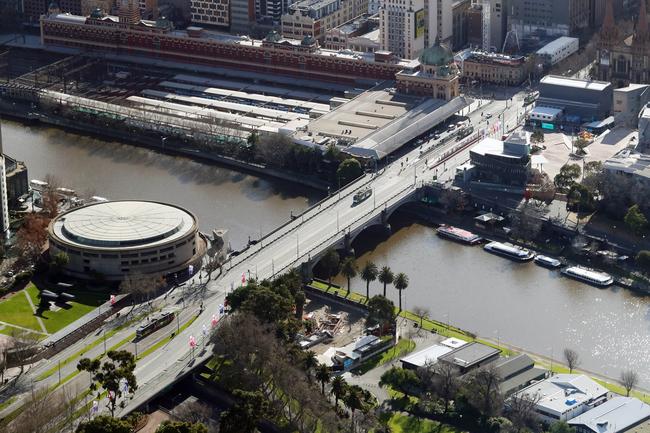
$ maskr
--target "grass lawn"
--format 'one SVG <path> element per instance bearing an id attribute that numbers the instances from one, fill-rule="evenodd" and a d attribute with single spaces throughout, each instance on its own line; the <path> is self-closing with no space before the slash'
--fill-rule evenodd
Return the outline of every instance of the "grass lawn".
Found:
<path id="1" fill-rule="evenodd" d="M 464 431 L 455 427 L 435 421 L 396 413 L 392 413 L 388 419 L 388 425 L 393 433 L 460 433 Z"/>
<path id="2" fill-rule="evenodd" d="M 12 324 L 26 328 L 32 329 L 40 332 L 41 329 L 29 303 L 22 290 L 0 302 L 0 320 Z M 10 328 L 5 328 L 2 332 L 7 334 L 10 332 Z"/>
<path id="3" fill-rule="evenodd" d="M 48 310 L 43 312 L 41 317 L 48 332 L 53 334 L 96 308 L 108 299 L 106 293 L 82 292 L 75 292 L 76 299 L 67 303 L 70 308 L 61 308 L 57 311 L 52 311 Z M 38 289 L 32 283 L 26 288 L 32 299 L 36 299 L 35 304 L 39 304 Z"/>

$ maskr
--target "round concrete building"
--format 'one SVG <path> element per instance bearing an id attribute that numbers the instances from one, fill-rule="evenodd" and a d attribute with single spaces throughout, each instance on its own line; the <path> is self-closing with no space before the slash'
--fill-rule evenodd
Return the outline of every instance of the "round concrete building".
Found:
<path id="1" fill-rule="evenodd" d="M 110 201 L 91 204 L 70 210 L 54 218 L 48 227 L 50 256 L 63 252 L 69 256 L 69 263 L 64 270 L 66 274 L 80 278 L 95 278 L 100 275 L 109 280 L 120 280 L 129 274 L 167 274 L 181 271 L 200 258 L 205 250 L 205 243 L 198 231 L 197 218 L 191 213 L 177 206 L 162 203 L 145 201 Z"/>

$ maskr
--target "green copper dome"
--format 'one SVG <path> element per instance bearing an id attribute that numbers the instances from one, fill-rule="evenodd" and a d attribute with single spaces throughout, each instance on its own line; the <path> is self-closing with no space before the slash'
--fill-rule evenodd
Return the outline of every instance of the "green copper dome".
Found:
<path id="1" fill-rule="evenodd" d="M 95 19 L 99 19 L 103 18 L 104 14 L 101 8 L 97 7 L 93 9 L 90 15 L 90 17 Z"/>
<path id="2" fill-rule="evenodd" d="M 448 47 L 446 45 L 440 44 L 437 38 L 434 45 L 430 47 L 423 50 L 419 58 L 419 60 L 422 65 L 433 66 L 443 66 L 452 63 L 454 58 L 452 50 Z"/>

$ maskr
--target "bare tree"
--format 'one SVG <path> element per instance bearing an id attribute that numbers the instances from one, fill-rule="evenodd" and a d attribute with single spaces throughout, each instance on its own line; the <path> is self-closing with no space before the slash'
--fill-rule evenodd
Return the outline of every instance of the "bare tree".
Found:
<path id="1" fill-rule="evenodd" d="M 16 364 L 20 365 L 20 374 L 22 374 L 24 370 L 24 366 L 28 364 L 33 357 L 37 349 L 38 342 L 38 338 L 34 333 L 11 327 L 10 336 L 12 340 L 12 346 L 7 352 L 7 363 L 9 363 L 9 359 L 13 359 L 12 364 Z"/>
<path id="2" fill-rule="evenodd" d="M 564 358 L 571 373 L 579 366 L 581 362 L 578 353 L 574 350 L 569 348 L 565 348 L 563 352 Z"/>
<path id="3" fill-rule="evenodd" d="M 62 431 L 61 424 L 65 416 L 65 408 L 66 404 L 72 404 L 70 400 L 66 400 L 66 396 L 59 392 L 52 392 L 45 387 L 41 389 L 32 390 L 30 397 L 24 404 L 22 412 L 12 421 L 7 426 L 6 433 L 45 433 L 53 431 Z"/>
<path id="4" fill-rule="evenodd" d="M 528 394 L 513 395 L 506 403 L 507 416 L 510 420 L 515 433 L 519 433 L 525 431 L 539 432 L 541 429 L 541 425 L 540 420 L 535 410 L 537 404 L 542 396 L 536 393 L 532 395 Z"/>
<path id="5" fill-rule="evenodd" d="M 33 263 L 37 261 L 44 248 L 45 243 L 47 239 L 47 229 L 50 219 L 40 214 L 29 214 L 24 217 L 23 223 L 16 235 L 16 240 L 15 249 L 21 260 Z"/>
<path id="6" fill-rule="evenodd" d="M 443 413 L 447 413 L 449 407 L 449 403 L 455 399 L 460 389 L 461 383 L 459 370 L 453 364 L 441 363 L 426 364 L 425 369 L 429 371 L 427 376 L 428 380 L 425 380 L 425 386 L 431 390 L 436 395 L 443 400 L 445 404 Z"/>
<path id="7" fill-rule="evenodd" d="M 128 293 L 137 301 L 149 300 L 152 294 L 154 294 L 165 285 L 165 281 L 163 277 L 159 275 L 128 274 L 120 284 L 120 291 L 123 293 Z"/>
<path id="8" fill-rule="evenodd" d="M 172 411 L 172 415 L 176 418 L 182 421 L 192 423 L 192 424 L 199 423 L 209 426 L 211 430 L 215 428 L 212 414 L 213 412 L 209 405 L 197 400 L 193 400 L 180 405 Z"/>
<path id="9" fill-rule="evenodd" d="M 636 371 L 630 370 L 625 370 L 621 372 L 621 378 L 620 376 L 621 383 L 626 390 L 626 396 L 630 397 L 629 396 L 632 389 L 637 385 L 638 381 L 638 375 Z"/>
<path id="10" fill-rule="evenodd" d="M 430 310 L 427 308 L 419 306 L 417 306 L 413 308 L 413 313 L 418 317 L 420 321 L 419 324 L 420 328 L 422 327 L 423 323 L 423 319 L 427 317 L 430 313 Z"/>
<path id="11" fill-rule="evenodd" d="M 485 417 L 490 417 L 498 415 L 503 406 L 503 397 L 499 389 L 500 381 L 499 374 L 494 365 L 490 364 L 471 372 L 465 385 L 464 394 L 467 398 L 469 403 Z"/>

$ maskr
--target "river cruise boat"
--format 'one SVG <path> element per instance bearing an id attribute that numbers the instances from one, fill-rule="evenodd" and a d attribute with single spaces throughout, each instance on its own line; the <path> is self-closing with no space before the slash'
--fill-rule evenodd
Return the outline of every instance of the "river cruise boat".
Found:
<path id="1" fill-rule="evenodd" d="M 459 242 L 470 245 L 474 245 L 479 243 L 483 240 L 481 237 L 471 232 L 451 226 L 447 225 L 441 225 L 437 230 L 437 234 L 442 237 Z"/>
<path id="2" fill-rule="evenodd" d="M 484 246 L 484 249 L 489 252 L 517 261 L 524 262 L 532 260 L 535 256 L 535 253 L 531 251 L 524 248 L 520 247 L 507 243 L 491 242 Z"/>
<path id="3" fill-rule="evenodd" d="M 591 269 L 579 266 L 571 266 L 562 270 L 562 272 L 565 276 L 597 286 L 602 287 L 606 287 L 612 284 L 614 280 L 612 276 L 604 272 Z"/>
<path id="4" fill-rule="evenodd" d="M 560 260 L 552 258 L 547 256 L 541 255 L 537 255 L 534 260 L 534 262 L 540 266 L 549 268 L 554 269 L 561 267 L 562 263 Z"/>

